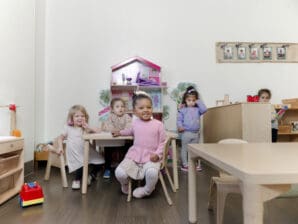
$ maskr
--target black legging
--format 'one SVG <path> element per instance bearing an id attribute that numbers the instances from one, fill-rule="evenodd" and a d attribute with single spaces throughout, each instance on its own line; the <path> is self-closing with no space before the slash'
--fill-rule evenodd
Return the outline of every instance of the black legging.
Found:
<path id="1" fill-rule="evenodd" d="M 99 164 L 91 164 L 91 170 L 90 175 L 93 175 L 91 176 L 96 177 L 97 173 L 100 171 L 101 165 Z M 80 168 L 75 171 L 75 180 L 80 180 L 82 179 L 83 171 L 83 167 Z"/>

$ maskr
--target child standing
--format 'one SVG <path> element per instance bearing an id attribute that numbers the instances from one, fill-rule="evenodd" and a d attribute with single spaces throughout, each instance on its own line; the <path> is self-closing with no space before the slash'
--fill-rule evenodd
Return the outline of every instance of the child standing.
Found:
<path id="1" fill-rule="evenodd" d="M 82 137 L 83 134 L 86 133 L 98 132 L 98 130 L 90 128 L 88 124 L 89 117 L 86 110 L 83 106 L 79 105 L 75 105 L 70 108 L 68 115 L 67 122 L 62 133 L 58 138 L 58 142 L 59 152 L 62 153 L 63 151 L 63 140 L 67 139 L 66 144 L 66 156 L 69 172 L 70 173 L 75 171 L 75 175 L 74 179 L 72 183 L 72 189 L 80 189 L 80 184 L 82 177 L 83 166 L 84 158 L 84 141 Z M 90 150 L 89 160 L 89 164 L 94 164 L 93 169 L 88 177 L 88 185 L 95 178 L 100 168 L 99 165 L 104 163 L 103 158 L 94 150 Z"/>
<path id="2" fill-rule="evenodd" d="M 163 151 L 166 141 L 166 132 L 163 123 L 157 120 L 152 118 L 152 114 L 153 110 L 152 105 L 152 100 L 147 93 L 139 91 L 133 95 L 133 108 L 136 119 L 133 120 L 131 128 L 120 131 L 112 132 L 113 136 L 126 135 L 134 135 L 134 143 L 127 153 L 124 160 L 120 163 L 115 172 L 115 176 L 121 184 L 121 189 L 124 194 L 128 194 L 128 177 L 135 179 L 141 179 L 145 178 L 146 183 L 145 186 L 136 188 L 133 192 L 133 197 L 140 198 L 150 195 L 153 191 L 158 180 L 160 165 L 160 161 L 162 158 Z"/>
<path id="3" fill-rule="evenodd" d="M 111 132 L 115 131 L 119 131 L 130 127 L 132 119 L 129 115 L 125 113 L 125 102 L 123 99 L 119 98 L 113 98 L 110 104 L 111 110 L 111 112 L 109 118 L 103 124 L 102 130 L 105 131 Z M 110 178 L 111 174 L 111 170 L 112 154 L 113 150 L 115 150 L 115 147 L 105 147 L 104 150 L 105 163 L 105 167 L 104 178 Z M 120 148 L 120 150 L 125 154 L 126 153 L 128 148 L 127 144 Z"/>
<path id="4" fill-rule="evenodd" d="M 177 119 L 177 124 L 178 132 L 182 132 L 181 139 L 182 146 L 181 151 L 181 155 L 182 165 L 181 170 L 188 171 L 187 148 L 187 144 L 194 143 L 199 143 L 200 127 L 200 116 L 205 113 L 207 109 L 205 105 L 199 98 L 199 94 L 193 86 L 189 86 L 186 90 L 183 96 L 182 103 L 183 107 L 179 109 Z M 198 171 L 202 170 L 199 162 L 197 169 Z"/>
<path id="5" fill-rule="evenodd" d="M 271 119 L 272 137 L 272 142 L 277 142 L 278 132 L 278 120 L 282 117 L 284 113 L 287 108 L 285 107 L 278 112 L 280 113 L 276 113 L 276 111 L 273 104 L 272 106 L 271 104 Z M 271 91 L 268 89 L 260 89 L 258 92 L 259 102 L 263 102 L 270 103 L 271 96 Z"/>

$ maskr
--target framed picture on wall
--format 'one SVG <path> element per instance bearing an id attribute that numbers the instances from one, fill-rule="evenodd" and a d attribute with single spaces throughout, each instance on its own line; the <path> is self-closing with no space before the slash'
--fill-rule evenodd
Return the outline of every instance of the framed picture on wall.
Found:
<path id="1" fill-rule="evenodd" d="M 250 50 L 250 59 L 253 60 L 258 60 L 259 58 L 259 48 L 257 47 L 251 47 Z"/>
<path id="2" fill-rule="evenodd" d="M 247 59 L 246 58 L 246 48 L 244 47 L 238 47 L 237 50 L 237 58 L 241 60 Z"/>
<path id="3" fill-rule="evenodd" d="M 233 47 L 229 46 L 225 46 L 223 52 L 224 59 L 229 60 L 233 59 Z"/>
<path id="4" fill-rule="evenodd" d="M 277 59 L 280 60 L 286 59 L 286 48 L 284 47 L 277 47 L 276 49 Z"/>
<path id="5" fill-rule="evenodd" d="M 272 58 L 272 48 L 270 47 L 264 47 L 263 50 L 263 59 L 266 60 L 271 60 Z"/>

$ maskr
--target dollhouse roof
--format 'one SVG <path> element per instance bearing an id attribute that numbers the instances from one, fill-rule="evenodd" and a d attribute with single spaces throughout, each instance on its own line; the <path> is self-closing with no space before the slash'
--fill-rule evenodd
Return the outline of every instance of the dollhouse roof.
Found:
<path id="1" fill-rule="evenodd" d="M 162 70 L 161 69 L 161 67 L 148 60 L 138 56 L 134 56 L 136 57 L 133 57 L 118 64 L 111 66 L 112 72 L 113 72 L 132 63 L 137 62 L 139 62 L 148 66 L 149 67 L 150 67 L 158 71 Z"/>

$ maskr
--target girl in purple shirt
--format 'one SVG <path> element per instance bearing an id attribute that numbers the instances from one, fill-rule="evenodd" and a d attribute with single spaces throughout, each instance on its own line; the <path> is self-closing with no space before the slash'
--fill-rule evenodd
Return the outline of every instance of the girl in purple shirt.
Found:
<path id="1" fill-rule="evenodd" d="M 162 122 L 152 118 L 152 114 L 153 110 L 152 105 L 152 100 L 147 93 L 139 91 L 133 97 L 133 110 L 137 118 L 133 120 L 131 127 L 120 131 L 116 131 L 112 132 L 113 136 L 128 135 L 134 135 L 134 142 L 128 151 L 124 159 L 115 170 L 115 175 L 117 179 L 121 184 L 121 189 L 124 194 L 128 194 L 128 178 L 137 179 L 145 179 L 145 186 L 136 188 L 133 192 L 133 197 L 140 198 L 150 195 L 153 191 L 158 180 L 160 165 L 160 161 L 162 158 L 163 151 L 166 141 L 166 134 L 164 126 Z"/>
<path id="2" fill-rule="evenodd" d="M 187 145 L 191 143 L 199 143 L 200 125 L 200 116 L 205 113 L 207 109 L 204 103 L 199 99 L 199 95 L 197 91 L 193 86 L 189 86 L 186 90 L 183 96 L 182 103 L 183 107 L 179 109 L 177 119 L 177 124 L 178 132 L 182 133 L 181 136 L 181 141 L 182 145 L 181 152 L 181 157 L 182 165 L 181 170 L 188 171 L 187 150 Z M 199 163 L 196 170 L 202 170 Z"/>

